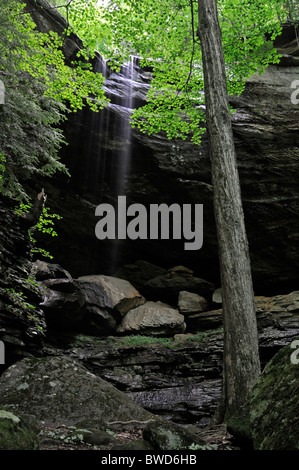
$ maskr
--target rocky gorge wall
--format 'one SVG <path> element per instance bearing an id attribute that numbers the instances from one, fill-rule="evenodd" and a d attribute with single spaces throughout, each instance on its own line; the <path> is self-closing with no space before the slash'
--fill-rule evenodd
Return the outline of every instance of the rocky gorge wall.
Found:
<path id="1" fill-rule="evenodd" d="M 106 92 L 112 102 L 99 115 L 86 110 L 69 117 L 65 131 L 70 145 L 64 149 L 62 157 L 73 175 L 68 181 L 62 178 L 40 182 L 46 189 L 50 207 L 64 217 L 56 226 L 60 236 L 59 243 L 49 242 L 46 246 L 55 256 L 56 260 L 75 276 L 100 272 L 112 275 L 122 265 L 144 258 L 166 268 L 179 264 L 192 268 L 199 275 L 219 286 L 219 276 L 216 232 L 213 213 L 213 198 L 207 140 L 205 136 L 200 147 L 181 141 L 169 141 L 163 134 L 147 136 L 132 128 L 129 137 L 123 133 L 130 114 L 127 98 L 131 93 L 130 107 L 139 107 L 144 103 L 151 78 L 150 70 L 139 70 L 138 61 L 133 62 L 134 78 L 127 78 L 125 70 L 118 74 L 110 71 L 98 55 L 94 63 L 95 68 L 106 75 Z M 285 293 L 297 288 L 298 251 L 298 186 L 296 177 L 299 158 L 298 105 L 291 102 L 291 85 L 298 77 L 298 47 L 293 26 L 287 26 L 277 44 L 283 56 L 279 65 L 270 66 L 262 76 L 257 75 L 250 78 L 241 96 L 230 98 L 235 111 L 232 119 L 252 266 L 255 294 L 270 295 Z M 180 240 L 98 240 L 95 235 L 95 207 L 105 201 L 116 207 L 121 181 L 126 183 L 127 205 L 138 202 L 148 208 L 150 204 L 204 204 L 203 247 L 197 251 L 185 251 Z M 126 168 L 123 167 L 123 149 L 127 145 L 130 149 L 130 157 Z"/>
<path id="2" fill-rule="evenodd" d="M 180 266 L 167 270 L 142 260 L 133 265 L 124 267 L 117 278 L 101 275 L 93 275 L 74 278 L 59 265 L 42 261 L 32 261 L 30 254 L 30 243 L 23 220 L 14 212 L 14 206 L 1 198 L 0 317 L 0 340 L 5 346 L 5 363 L 0 366 L 1 374 L 10 366 L 25 358 L 68 358 L 77 360 L 88 370 L 128 396 L 141 407 L 156 415 L 180 424 L 195 424 L 202 427 L 209 422 L 217 406 L 221 392 L 222 356 L 223 346 L 221 301 L 214 285 L 193 275 L 191 270 Z M 298 292 L 272 297 L 256 297 L 256 303 L 261 361 L 263 367 L 283 347 L 290 344 L 299 336 L 298 309 L 299 296 Z"/>
<path id="3" fill-rule="evenodd" d="M 93 335 L 86 334 L 86 320 L 83 327 L 75 328 L 71 320 L 61 329 L 61 321 L 51 322 L 44 348 L 39 354 L 65 355 L 78 360 L 91 372 L 112 384 L 132 399 L 140 406 L 154 414 L 180 424 L 195 424 L 201 427 L 207 425 L 213 416 L 220 399 L 222 384 L 222 364 L 223 344 L 222 313 L 221 309 L 211 310 L 215 305 L 208 302 L 203 310 L 199 305 L 197 294 L 187 310 L 181 302 L 171 309 L 164 304 L 147 300 L 140 306 L 140 297 L 135 291 L 132 298 L 128 295 L 127 300 L 133 307 L 127 311 L 111 330 L 102 331 L 107 320 L 93 315 L 92 328 Z M 264 297 L 256 297 L 256 303 L 260 356 L 262 369 L 280 349 L 292 343 L 299 335 L 298 305 L 299 297 L 298 291 L 289 294 L 270 298 Z M 46 318 L 50 319 L 55 313 L 44 304 Z M 139 310 L 144 307 L 145 316 L 140 318 Z M 62 321 L 63 314 L 57 305 L 57 310 Z M 95 309 L 95 301 L 86 307 Z M 113 286 L 120 285 L 117 280 L 113 278 Z M 119 304 L 114 304 L 114 308 L 119 312 Z M 101 334 L 96 334 L 102 324 Z M 64 303 L 60 297 L 60 306 Z M 155 313 L 155 308 L 158 316 L 158 322 Z"/>
<path id="4" fill-rule="evenodd" d="M 93 275 L 74 278 L 59 265 L 38 260 L 33 262 L 30 257 L 30 244 L 21 220 L 12 209 L 0 210 L 2 220 L 1 230 L 0 339 L 5 346 L 5 364 L 1 365 L 1 373 L 22 359 L 46 358 L 66 358 L 75 359 L 93 374 L 112 385 L 148 412 L 180 424 L 195 424 L 201 427 L 209 423 L 216 409 L 221 394 L 223 338 L 221 302 L 213 284 L 194 276 L 190 269 L 179 266 L 167 271 L 144 260 L 126 267 L 127 276 L 138 281 L 138 290 L 130 282 L 123 279 L 104 275 Z M 256 297 L 256 303 L 261 363 L 263 367 L 282 348 L 298 338 L 299 332 L 298 312 L 299 296 L 298 292 L 272 297 Z"/>

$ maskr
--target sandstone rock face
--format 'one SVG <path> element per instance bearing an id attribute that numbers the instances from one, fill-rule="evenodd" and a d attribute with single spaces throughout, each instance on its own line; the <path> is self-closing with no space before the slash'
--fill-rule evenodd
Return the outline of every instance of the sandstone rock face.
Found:
<path id="1" fill-rule="evenodd" d="M 279 337 L 285 336 L 286 340 L 290 333 L 297 330 L 299 318 L 299 307 L 298 303 L 299 299 L 299 293 L 297 290 L 286 295 L 279 295 L 271 297 L 257 296 L 255 298 L 256 315 L 257 315 L 259 333 L 261 338 L 263 338 L 263 342 L 267 342 L 267 334 L 273 341 L 273 328 L 281 323 L 284 323 L 284 332 L 279 332 Z M 215 310 L 210 310 L 200 313 L 191 314 L 186 317 L 187 331 L 201 331 L 206 329 L 217 328 L 222 325 L 222 309 Z"/>
<path id="2" fill-rule="evenodd" d="M 218 310 L 198 313 L 204 317 L 200 318 L 192 335 L 189 322 L 190 316 L 186 317 L 188 334 L 179 334 L 171 338 L 156 338 L 144 337 L 144 343 L 139 335 L 134 343 L 132 338 L 120 337 L 93 344 L 91 338 L 85 338 L 88 346 L 84 347 L 84 340 L 70 348 L 69 352 L 74 357 L 81 358 L 87 368 L 126 393 L 141 406 L 155 414 L 178 423 L 197 423 L 200 427 L 208 424 L 216 409 L 221 393 L 222 355 L 223 351 L 222 312 Z M 298 291 L 284 296 L 256 298 L 257 316 L 260 354 L 262 367 L 282 348 L 288 345 L 299 336 Z"/>
<path id="3" fill-rule="evenodd" d="M 178 335 L 177 339 L 144 337 L 144 343 L 139 336 L 134 343 L 129 337 L 108 339 L 97 344 L 86 338 L 89 347 L 84 346 L 84 338 L 80 337 L 80 344 L 71 346 L 69 352 L 74 357 L 83 360 L 86 368 L 123 391 L 140 406 L 158 416 L 183 424 L 197 423 L 201 426 L 208 424 L 216 408 L 221 392 L 221 376 L 223 341 L 221 332 L 216 330 L 196 336 Z"/>
<path id="4" fill-rule="evenodd" d="M 195 293 L 191 293 L 187 291 L 182 291 L 179 293 L 178 304 L 180 313 L 184 315 L 188 315 L 202 312 L 208 310 L 208 304 L 207 300 L 203 297 Z"/>
<path id="5" fill-rule="evenodd" d="M 130 170 L 122 173 L 128 185 L 126 194 L 129 202 L 138 202 L 147 206 L 152 203 L 204 203 L 204 247 L 197 253 L 184 251 L 180 242 L 169 240 L 97 241 L 94 234 L 95 207 L 104 200 L 114 201 L 119 192 L 119 182 L 115 176 L 122 168 L 120 155 L 126 141 L 121 131 L 130 114 L 125 105 L 129 83 L 133 84 L 133 106 L 143 105 L 150 82 L 150 71 L 141 70 L 134 62 L 135 78 L 129 82 L 123 74 L 118 75 L 106 69 L 106 89 L 111 98 L 111 105 L 97 116 L 85 111 L 75 114 L 66 125 L 66 137 L 72 142 L 62 157 L 73 174 L 66 194 L 64 180 L 45 181 L 45 186 L 53 210 L 64 216 L 58 224 L 59 242 L 47 247 L 66 270 L 39 264 L 36 272 L 40 283 L 49 289 L 43 299 L 39 289 L 27 282 L 33 266 L 29 261 L 30 243 L 25 229 L 14 213 L 14 202 L 0 198 L 0 340 L 4 341 L 9 362 L 14 362 L 17 358 L 30 356 L 7 370 L 0 380 L 1 399 L 25 412 L 33 407 L 40 419 L 76 421 L 79 413 L 82 420 L 82 402 L 87 403 L 86 418 L 106 416 L 107 410 L 93 407 L 99 396 L 103 402 L 112 399 L 111 419 L 124 419 L 133 415 L 143 419 L 149 416 L 128 402 L 122 408 L 120 396 L 110 386 L 102 393 L 97 386 L 102 384 L 98 378 L 82 369 L 80 364 L 62 357 L 65 352 L 47 343 L 45 318 L 61 330 L 76 327 L 81 331 L 104 335 L 114 332 L 118 321 L 140 307 L 145 301 L 143 292 L 123 296 L 124 286 L 118 285 L 116 297 L 111 286 L 107 288 L 93 281 L 73 279 L 69 272 L 74 276 L 113 269 L 141 258 L 157 267 L 140 264 L 135 277 L 142 287 L 148 282 L 148 293 L 163 301 L 164 294 L 176 307 L 181 290 L 190 290 L 194 279 L 210 279 L 204 282 L 208 292 L 196 291 L 198 295 L 211 296 L 214 286 L 219 284 L 216 232 L 213 218 L 211 177 L 206 136 L 199 149 L 188 142 L 168 141 L 164 135 L 144 136 L 136 130 L 132 130 Z M 286 53 L 280 65 L 269 67 L 263 76 L 255 76 L 250 79 L 242 96 L 230 99 L 236 111 L 232 117 L 256 293 L 260 296 L 269 292 L 288 292 L 297 288 L 298 252 L 298 134 L 298 106 L 290 101 L 291 84 L 298 78 L 298 44 L 290 38 L 295 47 L 290 48 L 283 38 L 279 47 Z M 203 425 L 208 423 L 218 403 L 221 389 L 222 346 L 221 309 L 186 315 L 187 332 L 214 329 L 205 336 L 182 335 L 161 347 L 116 347 L 105 342 L 102 346 L 70 347 L 68 354 L 85 362 L 89 369 L 110 381 L 145 408 L 181 423 L 194 422 Z M 298 336 L 298 290 L 288 295 L 269 298 L 256 297 L 261 358 L 263 365 L 280 349 Z M 264 402 L 267 409 L 274 410 L 286 430 L 284 418 L 272 402 L 289 399 L 285 378 L 293 385 L 294 370 L 278 366 L 279 381 L 283 398 L 274 396 L 277 378 L 266 379 L 266 386 L 259 395 L 263 401 L 270 382 L 273 392 Z M 252 418 L 257 448 L 276 446 L 281 437 L 274 436 L 275 422 L 265 423 L 263 413 L 259 409 Z M 65 27 L 43 8 L 35 18 L 40 29 L 60 31 Z M 67 62 L 82 44 L 73 36 L 64 42 Z M 46 355 L 48 347 L 60 357 L 33 359 L 32 355 Z M 101 71 L 105 65 L 98 56 L 94 65 Z M 71 403 L 69 390 L 75 390 L 75 401 Z M 81 378 L 89 390 L 79 390 Z M 28 0 L 31 10 L 37 7 L 36 1 Z M 258 428 L 265 430 L 265 437 L 258 434 Z M 181 269 L 182 265 L 190 266 L 191 270 Z M 179 269 L 168 270 L 170 265 Z M 284 444 L 293 446 L 292 440 Z"/>
<path id="6" fill-rule="evenodd" d="M 267 350 L 270 343 L 273 345 L 273 351 L 277 352 L 280 348 L 279 344 L 285 346 L 286 346 L 299 334 L 298 330 L 299 312 L 298 304 L 299 296 L 299 290 L 286 295 L 280 295 L 272 297 L 256 297 L 256 308 L 258 324 L 258 328 L 261 354 L 264 357 L 263 362 L 264 365 L 272 356 L 268 356 Z"/>
<path id="7" fill-rule="evenodd" d="M 218 309 L 219 310 L 213 310 L 200 313 L 195 313 L 191 314 L 186 317 L 186 323 L 188 332 L 192 332 L 203 331 L 207 329 L 214 328 L 218 328 L 222 326 L 222 310 Z"/>
<path id="8" fill-rule="evenodd" d="M 71 275 L 59 265 L 54 263 L 48 263 L 44 261 L 40 260 L 35 260 L 32 264 L 31 272 L 36 280 L 37 281 L 42 281 L 48 279 L 52 279 L 67 278 L 71 279 Z"/>
<path id="9" fill-rule="evenodd" d="M 35 352 L 39 349 L 45 336 L 46 326 L 44 313 L 38 306 L 42 298 L 39 287 L 29 280 L 31 275 L 30 250 L 30 240 L 21 218 L 17 216 L 14 210 L 16 203 L 0 196 L 0 339 L 5 345 L 5 356 L 6 366 L 19 359 Z M 0 364 L 0 372 L 6 367 Z"/>
<path id="10" fill-rule="evenodd" d="M 45 0 L 39 0 L 38 3 L 33 0 L 26 0 L 26 4 L 25 11 L 30 12 L 31 15 L 39 30 L 43 32 L 47 32 L 50 30 L 57 32 L 58 34 L 62 34 L 66 28 L 67 24 L 65 20 L 58 12 L 54 11 L 50 4 Z M 64 54 L 67 60 L 74 59 L 76 55 L 82 48 L 82 41 L 74 34 L 72 33 L 65 38 L 63 49 Z"/>
<path id="11" fill-rule="evenodd" d="M 126 280 L 121 279 L 110 276 L 100 275 L 90 275 L 86 276 L 78 277 L 79 282 L 94 284 L 99 287 L 97 295 L 99 300 L 98 301 L 103 303 L 103 307 L 119 312 L 120 315 L 123 315 L 131 309 L 143 304 L 145 300 L 141 294 Z"/>
<path id="12" fill-rule="evenodd" d="M 146 302 L 146 303 L 129 311 L 125 316 L 117 329 L 117 333 L 128 334 L 141 334 L 153 336 L 164 336 L 162 337 L 172 336 L 177 333 L 184 333 L 186 328 L 184 320 L 184 316 L 179 314 L 178 310 L 172 308 L 161 302 Z"/>

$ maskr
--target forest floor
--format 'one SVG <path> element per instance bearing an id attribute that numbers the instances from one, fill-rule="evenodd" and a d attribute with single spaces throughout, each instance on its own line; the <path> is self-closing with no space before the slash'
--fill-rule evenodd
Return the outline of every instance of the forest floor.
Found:
<path id="1" fill-rule="evenodd" d="M 71 429 L 64 425 L 57 427 L 44 426 L 41 433 L 39 450 L 45 451 L 54 450 L 58 451 L 65 450 L 75 451 L 84 450 L 94 450 L 101 451 L 112 450 L 116 447 L 119 450 L 126 449 L 128 445 L 134 444 L 134 442 L 142 439 L 142 429 L 137 428 L 112 433 L 116 440 L 112 443 L 104 445 L 99 445 L 95 447 L 85 443 L 81 440 L 76 440 L 72 439 L 72 433 Z M 222 425 L 198 432 L 200 436 L 212 450 L 241 450 L 234 441 L 233 437 L 228 433 L 224 425 Z"/>

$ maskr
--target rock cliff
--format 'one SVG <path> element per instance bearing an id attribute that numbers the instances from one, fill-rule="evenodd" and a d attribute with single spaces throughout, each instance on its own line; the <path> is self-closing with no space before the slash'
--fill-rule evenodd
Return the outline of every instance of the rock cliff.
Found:
<path id="1" fill-rule="evenodd" d="M 143 259 L 167 268 L 179 263 L 193 268 L 199 276 L 219 285 L 219 277 L 216 234 L 213 213 L 213 198 L 207 140 L 205 136 L 200 147 L 181 141 L 169 141 L 163 134 L 147 136 L 135 129 L 127 130 L 130 107 L 139 107 L 145 102 L 151 76 L 151 71 L 140 69 L 136 60 L 131 63 L 130 76 L 125 68 L 118 74 L 110 71 L 98 55 L 94 60 L 94 67 L 106 76 L 106 92 L 112 103 L 98 115 L 86 110 L 71 116 L 66 124 L 65 133 L 70 145 L 63 151 L 63 159 L 72 174 L 71 180 L 60 179 L 43 182 L 52 208 L 64 217 L 58 225 L 59 243 L 52 243 L 50 247 L 58 262 L 75 276 L 100 272 L 111 274 L 121 265 Z M 276 45 L 283 55 L 279 65 L 270 66 L 262 76 L 256 75 L 250 78 L 242 95 L 231 97 L 231 103 L 235 110 L 232 120 L 252 264 L 255 293 L 271 295 L 297 289 L 298 248 L 298 186 L 296 177 L 299 159 L 299 135 L 298 128 L 299 106 L 291 102 L 292 84 L 298 77 L 298 47 L 293 26 L 286 26 Z M 95 207 L 105 201 L 114 205 L 125 181 L 128 204 L 139 203 L 146 207 L 154 203 L 203 204 L 204 210 L 203 232 L 204 236 L 203 247 L 197 251 L 185 251 L 181 240 L 98 240 L 95 236 Z M 125 168 L 123 148 L 129 145 L 130 155 Z M 132 97 L 128 105 L 128 93 Z"/>

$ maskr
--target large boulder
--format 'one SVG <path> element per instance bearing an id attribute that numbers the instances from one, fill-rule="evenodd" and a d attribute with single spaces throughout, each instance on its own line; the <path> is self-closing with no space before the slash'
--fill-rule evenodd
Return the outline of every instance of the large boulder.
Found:
<path id="1" fill-rule="evenodd" d="M 117 312 L 121 317 L 131 309 L 143 304 L 145 301 L 144 297 L 132 286 L 130 282 L 126 280 L 104 275 L 88 275 L 77 278 L 83 287 L 90 287 L 90 284 L 93 284 L 98 300 L 99 305 L 111 311 Z M 85 286 L 87 282 L 89 286 Z"/>
<path id="2" fill-rule="evenodd" d="M 170 270 L 167 274 L 158 276 L 148 281 L 144 285 L 144 295 L 151 300 L 160 300 L 164 302 L 169 303 L 172 305 L 177 305 L 180 292 L 182 291 L 186 291 L 197 294 L 204 297 L 210 298 L 215 288 L 213 284 L 203 279 L 191 275 L 191 274 L 184 272 L 179 272 Z"/>
<path id="3" fill-rule="evenodd" d="M 108 422 L 118 420 L 124 421 L 135 420 L 145 420 L 152 419 L 153 415 L 139 406 L 128 397 L 110 384 L 90 372 L 76 360 L 61 356 L 62 357 L 27 358 L 20 361 L 8 368 L 0 378 L 0 404 L 5 405 L 7 409 L 20 413 L 33 415 L 38 421 L 42 421 L 51 425 L 74 425 L 84 420 L 88 422 L 101 421 Z"/>
<path id="4" fill-rule="evenodd" d="M 176 309 L 172 308 L 168 305 L 161 302 L 155 302 L 149 301 L 144 304 L 128 312 L 123 319 L 117 330 L 118 333 L 127 334 L 141 334 L 155 336 L 172 336 L 177 333 L 184 333 L 186 328 L 184 320 L 184 316 L 179 313 Z"/>
<path id="5" fill-rule="evenodd" d="M 299 450 L 299 426 L 298 409 L 299 375 L 299 366 L 296 351 L 290 345 L 285 347 L 280 350 L 267 365 L 254 387 L 252 397 L 250 403 L 250 416 L 253 445 L 255 450 Z M 299 341 L 296 341 L 297 347 L 299 349 Z"/>
<path id="6" fill-rule="evenodd" d="M 208 310 L 209 305 L 206 299 L 198 294 L 186 291 L 182 291 L 179 293 L 178 304 L 179 310 L 181 314 L 187 316 L 191 314 L 200 313 Z"/>
<path id="7" fill-rule="evenodd" d="M 37 281 L 42 281 L 48 279 L 52 279 L 67 278 L 71 279 L 71 275 L 57 263 L 49 263 L 45 261 L 41 260 L 35 260 L 32 264 L 31 272 L 36 280 Z"/>
<path id="8" fill-rule="evenodd" d="M 187 450 L 193 446 L 202 446 L 206 443 L 197 436 L 197 435 L 186 428 L 171 422 L 166 421 L 158 421 L 147 424 L 147 425 L 143 432 L 143 435 L 146 440 L 151 443 L 156 451 L 164 451 Z"/>
<path id="9" fill-rule="evenodd" d="M 285 295 L 278 295 L 271 297 L 263 297 L 261 296 L 255 297 L 257 318 L 259 334 L 260 352 L 263 357 L 262 366 L 266 364 L 280 348 L 289 345 L 299 334 L 299 291 L 295 291 Z"/>
<path id="10" fill-rule="evenodd" d="M 47 324 L 51 327 L 56 328 L 66 327 L 70 330 L 81 330 L 87 333 L 102 336 L 112 334 L 115 330 L 123 315 L 129 310 L 144 303 L 145 299 L 128 281 L 109 276 L 99 275 L 92 275 L 73 279 L 70 277 L 54 279 L 46 279 L 39 281 L 43 292 L 43 298 L 40 306 L 45 313 Z M 48 270 L 49 266 L 46 266 L 41 272 L 49 274 Z"/>
<path id="11" fill-rule="evenodd" d="M 95 335 L 100 335 L 105 336 L 111 334 L 115 331 L 117 323 L 112 312 L 107 309 L 104 300 L 103 293 L 99 285 L 93 282 L 80 282 L 80 286 L 86 297 L 86 301 L 85 314 L 82 323 L 82 331 Z"/>

